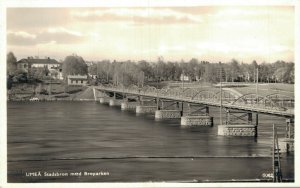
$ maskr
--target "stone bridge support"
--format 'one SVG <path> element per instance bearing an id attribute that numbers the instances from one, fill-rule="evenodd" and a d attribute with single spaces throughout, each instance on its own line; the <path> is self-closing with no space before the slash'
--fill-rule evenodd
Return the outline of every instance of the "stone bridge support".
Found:
<path id="1" fill-rule="evenodd" d="M 256 123 L 254 124 L 253 125 L 252 114 L 251 112 L 246 112 L 233 110 L 227 109 L 226 118 L 226 123 L 223 125 L 219 125 L 218 128 L 218 135 L 227 136 L 251 136 L 256 137 L 257 135 L 258 115 L 257 113 L 256 116 Z"/>
<path id="2" fill-rule="evenodd" d="M 184 129 L 186 127 L 205 126 L 213 126 L 213 117 L 209 116 L 209 107 L 205 105 L 206 106 L 196 105 L 192 106 L 191 104 L 188 104 L 188 115 L 182 116 L 181 119 L 181 125 Z"/>
<path id="3" fill-rule="evenodd" d="M 213 117 L 208 116 L 204 115 L 199 115 L 195 116 L 185 116 L 181 117 L 181 127 L 186 127 L 203 126 L 213 126 Z"/>
<path id="4" fill-rule="evenodd" d="M 155 119 L 177 119 L 181 118 L 182 114 L 182 110 L 180 108 L 179 102 L 169 101 L 171 100 L 165 100 L 157 98 L 156 99 L 157 109 L 155 112 Z"/>
<path id="5" fill-rule="evenodd" d="M 135 110 L 136 108 L 139 104 L 139 102 L 133 102 L 125 101 L 124 103 L 124 100 L 121 104 L 121 110 Z"/>
<path id="6" fill-rule="evenodd" d="M 150 113 L 155 113 L 156 109 L 157 111 L 157 106 L 145 106 L 140 105 L 136 106 L 136 112 L 137 114 Z"/>
<path id="7" fill-rule="evenodd" d="M 100 103 L 103 104 L 109 104 L 110 98 L 111 97 L 100 97 L 99 100 Z"/>
<path id="8" fill-rule="evenodd" d="M 181 111 L 179 110 L 156 110 L 155 113 L 155 119 L 176 119 L 181 118 Z"/>
<path id="9" fill-rule="evenodd" d="M 294 119 L 290 118 L 286 119 L 286 137 L 284 138 L 279 138 L 278 140 L 278 144 L 281 152 L 285 153 L 294 152 Z"/>
<path id="10" fill-rule="evenodd" d="M 256 126 L 254 125 L 244 125 L 242 124 L 238 125 L 234 124 L 236 125 L 219 125 L 218 128 L 218 135 L 227 136 L 256 136 Z"/>
<path id="11" fill-rule="evenodd" d="M 113 98 L 109 100 L 109 106 L 121 106 L 121 103 L 124 101 L 121 99 L 115 99 Z"/>

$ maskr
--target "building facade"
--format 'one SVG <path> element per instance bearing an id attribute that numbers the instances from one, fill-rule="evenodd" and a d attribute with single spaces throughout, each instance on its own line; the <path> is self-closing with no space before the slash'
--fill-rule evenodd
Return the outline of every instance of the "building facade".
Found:
<path id="1" fill-rule="evenodd" d="M 79 86 L 86 86 L 88 81 L 88 79 L 87 75 L 68 75 L 67 77 L 67 81 L 68 85 Z"/>
<path id="2" fill-rule="evenodd" d="M 50 59 L 49 57 L 44 59 L 35 58 L 31 57 L 26 58 L 28 59 L 22 59 L 17 62 L 17 66 L 18 70 L 22 70 L 23 72 L 30 73 L 31 70 L 35 68 L 37 69 L 42 68 L 48 69 L 50 73 L 50 76 L 55 79 L 63 79 L 62 74 L 62 63 L 57 62 L 55 59 Z"/>

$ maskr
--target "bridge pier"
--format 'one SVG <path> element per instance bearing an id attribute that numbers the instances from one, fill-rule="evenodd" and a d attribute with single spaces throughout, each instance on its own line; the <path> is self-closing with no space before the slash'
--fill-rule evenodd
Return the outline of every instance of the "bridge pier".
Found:
<path id="1" fill-rule="evenodd" d="M 155 119 L 176 119 L 181 118 L 182 114 L 182 110 L 180 110 L 179 106 L 179 102 L 175 102 L 173 101 L 156 98 L 157 109 L 155 112 Z M 170 102 L 172 103 L 169 103 Z"/>
<path id="2" fill-rule="evenodd" d="M 140 105 L 136 106 L 136 112 L 137 114 L 150 113 L 155 113 L 156 109 L 157 111 L 157 106 L 145 106 Z"/>
<path id="3" fill-rule="evenodd" d="M 181 117 L 181 125 L 184 129 L 185 127 L 204 126 L 213 126 L 213 117 L 209 116 L 209 107 L 207 106 L 196 105 L 197 109 L 196 110 L 194 109 L 192 113 L 192 108 L 191 104 L 188 104 L 188 115 L 184 116 Z M 183 107 L 182 110 L 183 112 Z"/>
<path id="4" fill-rule="evenodd" d="M 181 127 L 185 127 L 202 126 L 213 126 L 213 117 L 202 115 L 203 116 L 199 115 L 198 115 L 196 116 L 185 116 L 181 117 Z"/>
<path id="5" fill-rule="evenodd" d="M 218 128 L 218 135 L 227 136 L 256 136 L 256 126 L 254 125 L 245 125 L 241 124 L 239 125 L 219 125 Z"/>
<path id="6" fill-rule="evenodd" d="M 179 110 L 156 110 L 155 113 L 155 119 L 176 119 L 181 118 L 181 111 Z"/>
<path id="7" fill-rule="evenodd" d="M 113 98 L 109 100 L 109 106 L 120 106 L 123 101 L 123 100 Z"/>
<path id="8" fill-rule="evenodd" d="M 108 97 L 105 92 L 97 90 L 94 86 L 93 88 L 93 92 L 94 100 L 97 101 L 101 98 L 104 97 Z"/>
<path id="9" fill-rule="evenodd" d="M 252 136 L 256 137 L 257 135 L 258 113 L 257 115 L 256 113 L 256 125 L 252 125 L 252 114 L 251 112 L 247 112 L 232 110 L 227 109 L 226 118 L 226 124 L 224 125 L 219 125 L 218 128 L 218 135 L 227 136 Z"/>
<path id="10" fill-rule="evenodd" d="M 111 97 L 100 97 L 99 100 L 100 103 L 103 104 L 109 104 L 110 98 Z"/>
<path id="11" fill-rule="evenodd" d="M 124 101 L 126 102 L 122 102 L 121 105 L 121 110 L 135 110 L 136 108 L 139 104 L 139 102 L 132 102 Z"/>
<path id="12" fill-rule="evenodd" d="M 287 119 L 286 120 L 286 138 L 279 138 L 278 140 L 278 144 L 281 152 L 287 153 L 295 151 L 294 150 L 294 129 L 293 131 L 294 123 L 294 119 L 290 118 L 289 118 Z"/>

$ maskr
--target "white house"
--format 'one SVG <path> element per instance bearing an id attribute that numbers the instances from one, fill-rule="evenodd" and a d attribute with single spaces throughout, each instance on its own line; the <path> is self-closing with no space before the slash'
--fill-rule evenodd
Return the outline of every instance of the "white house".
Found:
<path id="1" fill-rule="evenodd" d="M 183 81 L 190 81 L 190 80 L 189 76 L 188 76 L 181 74 L 180 76 L 180 80 Z"/>
<path id="2" fill-rule="evenodd" d="M 68 75 L 67 77 L 67 81 L 68 85 L 82 86 L 86 86 L 87 84 L 88 79 L 87 75 Z"/>
<path id="3" fill-rule="evenodd" d="M 28 73 L 34 68 L 46 68 L 50 71 L 50 75 L 55 79 L 63 79 L 62 74 L 62 63 L 57 62 L 55 59 L 50 59 L 49 57 L 44 59 L 35 58 L 31 57 L 26 58 L 28 59 L 22 59 L 17 62 L 17 66 L 19 70 L 23 70 L 23 71 Z"/>

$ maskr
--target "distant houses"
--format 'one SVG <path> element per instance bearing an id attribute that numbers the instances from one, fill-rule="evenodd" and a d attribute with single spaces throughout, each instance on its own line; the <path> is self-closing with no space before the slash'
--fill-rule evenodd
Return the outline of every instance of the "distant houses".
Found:
<path id="1" fill-rule="evenodd" d="M 27 78 L 31 77 L 35 75 L 39 75 L 41 79 L 48 77 L 48 78 L 51 77 L 53 79 L 62 80 L 66 79 L 67 84 L 73 86 L 86 86 L 91 79 L 94 80 L 97 78 L 97 75 L 90 74 L 84 75 L 75 75 L 77 74 L 65 75 L 63 77 L 62 64 L 54 59 L 47 57 L 43 59 L 36 57 L 27 57 L 29 58 L 24 58 L 18 61 L 17 62 L 17 69 L 23 73 L 27 73 Z M 49 82 L 46 78 L 43 82 L 47 83 Z"/>
<path id="2" fill-rule="evenodd" d="M 62 63 L 57 62 L 55 59 L 50 59 L 49 57 L 44 59 L 29 57 L 26 59 L 22 59 L 17 62 L 17 67 L 18 69 L 24 71 L 22 72 L 30 73 L 32 69 L 36 68 L 36 69 L 40 68 L 44 68 L 49 70 L 50 76 L 55 79 L 63 79 L 62 72 Z"/>
<path id="3" fill-rule="evenodd" d="M 182 74 L 180 76 L 180 81 L 190 81 L 190 77 L 186 75 Z"/>
<path id="4" fill-rule="evenodd" d="M 88 81 L 88 79 L 87 75 L 68 75 L 67 77 L 67 81 L 68 85 L 77 86 L 86 86 Z"/>

